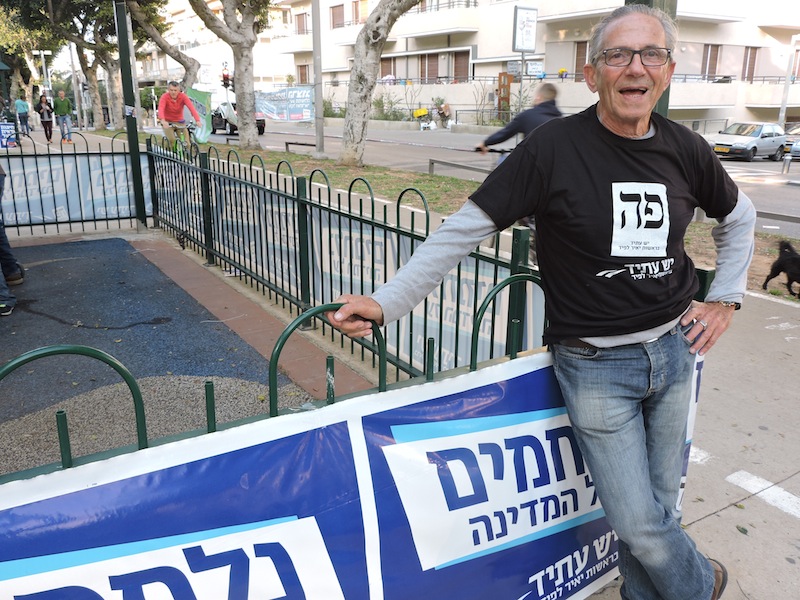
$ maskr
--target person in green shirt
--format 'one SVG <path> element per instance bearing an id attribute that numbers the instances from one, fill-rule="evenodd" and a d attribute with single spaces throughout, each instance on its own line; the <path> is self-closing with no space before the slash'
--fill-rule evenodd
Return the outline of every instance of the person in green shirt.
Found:
<path id="1" fill-rule="evenodd" d="M 15 108 L 19 121 L 20 133 L 28 135 L 30 134 L 29 117 L 29 106 L 24 93 L 21 93 L 19 98 L 15 102 Z"/>
<path id="2" fill-rule="evenodd" d="M 63 89 L 58 91 L 58 95 L 53 102 L 54 111 L 59 128 L 61 132 L 62 141 L 72 144 L 71 134 L 72 120 L 71 122 L 72 106 L 71 101 L 65 97 L 65 93 Z"/>

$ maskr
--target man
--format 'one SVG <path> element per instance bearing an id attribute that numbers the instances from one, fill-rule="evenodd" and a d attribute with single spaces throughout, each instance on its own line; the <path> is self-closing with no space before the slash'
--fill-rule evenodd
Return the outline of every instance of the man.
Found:
<path id="1" fill-rule="evenodd" d="M 0 211 L 0 262 L 2 265 L 2 273 L 0 273 L 0 316 L 10 316 L 16 304 L 16 298 L 10 291 L 8 286 L 21 284 L 24 280 L 24 271 L 22 267 L 16 260 L 11 251 L 10 245 L 4 227 L 2 216 L 2 211 Z M 0 167 L 0 201 L 2 198 L 6 174 L 1 164 Z"/>
<path id="2" fill-rule="evenodd" d="M 174 124 L 182 125 L 186 123 L 184 116 L 184 107 L 188 108 L 196 122 L 200 122 L 200 117 L 190 98 L 185 93 L 180 90 L 179 84 L 175 81 L 170 81 L 168 85 L 168 91 L 161 96 L 158 106 L 158 117 L 164 131 L 164 135 L 168 139 L 170 146 L 174 146 L 176 139 Z"/>
<path id="3" fill-rule="evenodd" d="M 15 100 L 15 109 L 19 121 L 20 133 L 22 134 L 29 135 L 31 130 L 29 124 L 29 106 L 23 91 L 17 100 Z"/>
<path id="4" fill-rule="evenodd" d="M 71 132 L 71 128 L 72 124 L 71 117 L 73 109 L 71 101 L 65 95 L 64 89 L 58 91 L 57 97 L 53 101 L 54 114 L 61 133 L 61 140 L 72 145 Z"/>
<path id="5" fill-rule="evenodd" d="M 724 566 L 701 555 L 680 525 L 679 492 L 695 353 L 707 353 L 728 327 L 745 291 L 747 268 L 752 255 L 755 212 L 751 202 L 738 190 L 701 136 L 652 112 L 676 68 L 671 55 L 678 36 L 673 22 L 664 12 L 642 5 L 627 5 L 617 9 L 596 26 L 589 41 L 584 73 L 588 87 L 599 94 L 598 103 L 579 114 L 545 123 L 530 134 L 486 180 L 459 212 L 449 218 L 415 253 L 409 263 L 371 297 L 344 295 L 344 306 L 329 316 L 331 322 L 353 338 L 369 335 L 370 319 L 385 324 L 412 309 L 459 259 L 495 230 L 502 230 L 524 215 L 536 215 L 537 244 L 546 302 L 546 341 L 552 353 L 554 369 L 578 444 L 590 470 L 608 520 L 620 539 L 621 596 L 629 600 L 671 599 L 718 600 L 728 580 Z M 697 206 L 719 221 L 713 232 L 718 254 L 715 279 L 704 302 L 692 302 L 698 286 L 694 266 L 683 249 L 682 238 Z"/>
<path id="6" fill-rule="evenodd" d="M 562 117 L 562 113 L 556 106 L 557 87 L 550 83 L 543 83 L 536 87 L 532 108 L 523 111 L 517 115 L 502 129 L 489 136 L 475 148 L 484 154 L 488 153 L 488 147 L 505 141 L 520 133 L 525 137 L 538 126 L 554 118 Z"/>

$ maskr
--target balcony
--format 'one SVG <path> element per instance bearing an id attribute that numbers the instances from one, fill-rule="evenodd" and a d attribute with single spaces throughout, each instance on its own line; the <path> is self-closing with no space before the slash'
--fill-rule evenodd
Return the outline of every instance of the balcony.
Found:
<path id="1" fill-rule="evenodd" d="M 450 0 L 436 3 L 426 2 L 417 6 L 406 13 L 396 22 L 391 34 L 399 38 L 418 38 L 461 33 L 476 33 L 481 25 L 481 13 L 475 0 Z"/>
<path id="2" fill-rule="evenodd" d="M 293 54 L 310 53 L 313 49 L 312 31 L 308 29 L 298 33 L 291 33 L 284 37 L 273 37 L 271 44 L 273 51 L 280 54 Z"/>

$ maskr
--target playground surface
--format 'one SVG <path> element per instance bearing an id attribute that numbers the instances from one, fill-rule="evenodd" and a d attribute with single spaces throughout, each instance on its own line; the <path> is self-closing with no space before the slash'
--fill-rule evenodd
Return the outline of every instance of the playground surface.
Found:
<path id="1" fill-rule="evenodd" d="M 277 338 L 286 326 L 243 293 L 226 284 L 219 268 L 203 266 L 196 257 L 156 233 L 130 237 L 93 237 L 27 245 L 15 240 L 14 252 L 27 271 L 24 284 L 12 288 L 19 301 L 11 316 L 0 319 L 0 365 L 37 348 L 59 345 L 76 345 L 98 349 L 122 363 L 140 386 L 144 402 L 150 440 L 206 427 L 205 382 L 213 382 L 218 425 L 269 413 L 269 358 Z M 0 382 L 0 474 L 59 461 L 55 414 L 58 409 L 67 411 L 73 454 L 77 457 L 134 443 L 136 439 L 132 395 L 119 373 L 102 361 L 82 355 L 60 354 L 26 362 Z M 287 344 L 278 373 L 279 408 L 300 410 L 325 395 L 323 352 L 299 338 Z M 305 368 L 290 379 L 282 370 L 295 371 L 303 362 Z M 348 373 L 340 372 L 339 386 L 348 386 Z M 309 368 L 308 364 L 319 364 L 319 370 Z"/>

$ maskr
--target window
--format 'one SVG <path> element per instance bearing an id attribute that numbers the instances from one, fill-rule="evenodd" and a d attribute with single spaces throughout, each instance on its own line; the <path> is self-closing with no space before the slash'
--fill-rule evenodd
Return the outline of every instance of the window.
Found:
<path id="1" fill-rule="evenodd" d="M 795 50 L 794 65 L 793 75 L 795 79 L 800 79 L 800 50 Z"/>
<path id="2" fill-rule="evenodd" d="M 295 16 L 295 33 L 298 35 L 306 35 L 310 33 L 309 25 L 310 21 L 308 13 L 301 13 L 296 15 Z"/>
<path id="3" fill-rule="evenodd" d="M 368 0 L 356 0 L 352 2 L 352 22 L 355 23 L 360 24 L 364 23 L 369 13 L 368 4 Z"/>
<path id="4" fill-rule="evenodd" d="M 310 81 L 309 76 L 309 65 L 297 65 L 297 84 L 309 84 Z"/>
<path id="5" fill-rule="evenodd" d="M 282 13 L 282 24 L 287 25 L 291 23 L 291 14 L 289 10 L 283 10 Z"/>
<path id="6" fill-rule="evenodd" d="M 438 54 L 427 54 L 425 55 L 420 55 L 419 59 L 420 63 L 420 83 L 427 84 L 437 83 L 438 77 Z"/>
<path id="7" fill-rule="evenodd" d="M 704 47 L 703 56 L 703 60 L 701 68 L 702 70 L 701 74 L 707 79 L 713 80 L 716 76 L 719 56 L 721 46 L 706 44 Z"/>
<path id="8" fill-rule="evenodd" d="M 344 5 L 338 5 L 330 7 L 330 14 L 331 28 L 333 29 L 340 28 L 344 27 Z"/>
<path id="9" fill-rule="evenodd" d="M 396 76 L 395 69 L 396 64 L 395 62 L 395 58 L 381 58 L 380 73 L 381 78 L 391 75 Z"/>
<path id="10" fill-rule="evenodd" d="M 575 67 L 574 71 L 575 75 L 574 80 L 577 82 L 581 82 L 585 81 L 583 73 L 583 68 L 587 61 L 587 47 L 588 43 L 584 41 L 576 43 L 576 52 Z"/>
<path id="11" fill-rule="evenodd" d="M 469 51 L 454 52 L 454 68 L 453 72 L 454 82 L 465 82 L 469 80 L 469 59 L 470 55 Z"/>
<path id="12" fill-rule="evenodd" d="M 755 68 L 758 50 L 758 48 L 752 47 L 746 47 L 745 49 L 742 74 L 742 80 L 747 81 L 752 83 L 755 72 Z"/>

